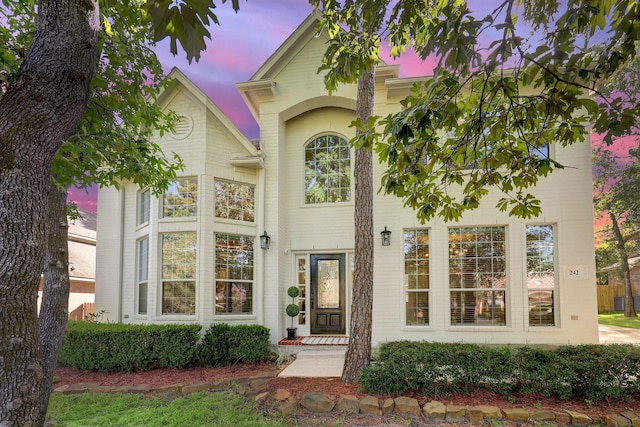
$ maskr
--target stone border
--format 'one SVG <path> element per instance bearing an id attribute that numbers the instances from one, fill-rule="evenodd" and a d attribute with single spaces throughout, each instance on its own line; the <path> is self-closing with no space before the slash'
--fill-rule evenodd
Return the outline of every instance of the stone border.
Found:
<path id="1" fill-rule="evenodd" d="M 272 394 L 261 389 L 280 372 L 275 370 L 262 373 L 252 377 L 231 379 L 186 385 L 176 384 L 156 388 L 150 384 L 139 384 L 135 386 L 104 386 L 100 383 L 80 383 L 61 386 L 55 389 L 54 393 L 66 394 L 93 393 L 167 393 L 172 392 L 184 395 L 202 391 L 232 391 L 241 395 L 254 398 L 257 403 L 264 403 L 271 398 L 282 415 L 290 415 L 300 408 L 313 413 L 329 413 L 334 411 L 346 414 L 366 414 L 385 415 L 393 413 L 406 418 L 422 418 L 435 422 L 466 422 L 474 424 L 492 420 L 552 422 L 583 426 L 597 424 L 609 427 L 618 426 L 640 426 L 640 412 L 627 411 L 619 414 L 607 414 L 602 418 L 572 411 L 553 411 L 541 409 L 515 408 L 502 408 L 486 405 L 469 406 L 449 405 L 435 400 L 428 402 L 422 407 L 416 399 L 403 396 L 381 400 L 377 397 L 368 395 L 360 399 L 354 395 L 342 395 L 337 399 L 319 392 L 309 392 L 297 400 L 285 389 L 279 389 Z"/>

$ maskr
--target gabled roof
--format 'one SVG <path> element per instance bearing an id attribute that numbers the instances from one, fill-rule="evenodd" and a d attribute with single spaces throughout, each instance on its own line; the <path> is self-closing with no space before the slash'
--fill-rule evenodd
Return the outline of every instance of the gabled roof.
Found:
<path id="1" fill-rule="evenodd" d="M 174 67 L 168 75 L 167 78 L 174 80 L 184 87 L 187 91 L 206 107 L 208 112 L 212 114 L 235 139 L 249 152 L 251 156 L 260 156 L 260 152 L 252 142 L 241 132 L 238 129 L 220 109 L 215 103 L 178 68 Z M 167 101 L 176 89 L 175 85 L 164 91 L 158 96 L 157 103 L 162 103 Z"/>
<path id="2" fill-rule="evenodd" d="M 236 86 L 253 116 L 255 120 L 259 122 L 259 109 L 260 99 L 268 99 L 274 97 L 277 92 L 275 81 L 273 79 L 303 48 L 312 38 L 316 36 L 316 28 L 321 18 L 321 14 L 314 10 L 297 28 L 276 50 L 253 75 L 247 82 L 236 83 Z"/>

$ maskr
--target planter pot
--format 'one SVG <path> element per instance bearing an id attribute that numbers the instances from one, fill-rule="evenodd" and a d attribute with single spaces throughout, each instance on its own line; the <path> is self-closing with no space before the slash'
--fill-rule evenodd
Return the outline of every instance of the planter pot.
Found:
<path id="1" fill-rule="evenodd" d="M 296 340 L 297 338 L 297 328 L 287 328 L 287 340 Z"/>

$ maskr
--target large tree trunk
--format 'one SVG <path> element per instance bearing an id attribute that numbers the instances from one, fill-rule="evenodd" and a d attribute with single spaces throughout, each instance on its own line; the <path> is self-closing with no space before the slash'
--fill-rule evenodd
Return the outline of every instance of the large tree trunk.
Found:
<path id="1" fill-rule="evenodd" d="M 619 226 L 616 215 L 612 211 L 609 205 L 608 208 L 609 215 L 612 222 L 612 226 L 616 242 L 616 249 L 620 258 L 621 268 L 623 278 L 624 292 L 625 297 L 624 312 L 625 317 L 638 317 L 635 309 L 633 289 L 630 276 L 630 269 L 628 261 L 628 254 L 624 243 L 626 243 Z"/>
<path id="2" fill-rule="evenodd" d="M 342 377 L 342 381 L 348 384 L 353 384 L 358 380 L 361 368 L 369 365 L 371 357 L 373 284 L 373 190 L 372 167 L 372 151 L 370 146 L 358 146 L 355 150 L 354 178 L 355 182 L 355 208 L 354 212 L 355 234 L 355 253 L 354 276 L 351 311 L 350 335 Z M 358 81 L 356 116 L 366 124 L 373 113 L 374 97 L 374 69 L 362 74 Z"/>
<path id="3" fill-rule="evenodd" d="M 38 315 L 40 343 L 42 349 L 44 377 L 40 391 L 40 396 L 35 418 L 37 425 L 44 425 L 50 394 L 52 390 L 54 373 L 63 338 L 65 333 L 68 317 L 68 306 L 70 286 L 68 264 L 68 226 L 66 210 L 66 204 L 67 192 L 59 190 L 50 182 L 48 202 L 49 210 L 46 222 L 48 236 L 47 240 L 45 260 L 43 270 L 44 284 L 39 316 Z"/>
<path id="4" fill-rule="evenodd" d="M 51 161 L 62 142 L 75 126 L 85 110 L 89 87 L 97 54 L 97 39 L 99 28 L 99 14 L 97 2 L 88 0 L 41 0 L 38 5 L 38 16 L 33 39 L 26 56 L 14 80 L 0 101 L 0 426 L 35 426 L 35 413 L 43 377 L 42 357 L 39 342 L 36 307 L 38 286 L 44 259 L 44 249 L 46 244 L 45 223 L 47 212 L 47 192 Z"/>

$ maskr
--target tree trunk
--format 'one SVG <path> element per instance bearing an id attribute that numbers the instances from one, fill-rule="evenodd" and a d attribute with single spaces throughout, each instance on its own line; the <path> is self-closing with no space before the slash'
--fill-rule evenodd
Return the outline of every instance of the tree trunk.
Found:
<path id="1" fill-rule="evenodd" d="M 47 240 L 45 262 L 43 268 L 44 285 L 41 305 L 38 319 L 39 325 L 40 344 L 42 349 L 44 374 L 36 416 L 36 425 L 44 425 L 50 394 L 52 390 L 54 373 L 65 332 L 68 319 L 68 306 L 70 286 L 68 264 L 68 226 L 66 210 L 67 191 L 60 191 L 50 182 L 48 202 L 49 210 L 46 222 L 48 236 Z"/>
<path id="2" fill-rule="evenodd" d="M 611 211 L 611 206 L 607 206 L 610 218 L 612 222 L 612 226 L 616 242 L 616 247 L 620 260 L 623 279 L 624 291 L 625 298 L 624 311 L 625 317 L 638 317 L 635 309 L 633 288 L 630 277 L 630 270 L 628 262 L 628 254 L 626 250 L 625 243 L 626 243 L 619 226 L 616 215 Z"/>
<path id="3" fill-rule="evenodd" d="M 41 0 L 38 4 L 38 15 L 34 36 L 26 56 L 15 78 L 0 101 L 0 426 L 33 426 L 43 378 L 42 356 L 39 343 L 36 307 L 38 287 L 43 264 L 46 241 L 45 222 L 47 214 L 47 192 L 51 160 L 67 135 L 72 131 L 84 112 L 90 83 L 97 54 L 97 39 L 99 28 L 99 13 L 97 3 L 89 0 Z"/>
<path id="4" fill-rule="evenodd" d="M 342 377 L 342 381 L 348 384 L 353 384 L 358 380 L 361 368 L 369 365 L 371 357 L 372 314 L 373 290 L 373 190 L 372 167 L 372 151 L 370 146 L 357 146 L 355 150 L 354 176 L 355 184 L 355 207 L 354 212 L 355 234 L 355 253 L 354 276 L 351 311 L 350 335 Z M 374 69 L 362 74 L 358 81 L 356 115 L 365 125 L 373 114 L 374 96 Z"/>

